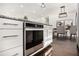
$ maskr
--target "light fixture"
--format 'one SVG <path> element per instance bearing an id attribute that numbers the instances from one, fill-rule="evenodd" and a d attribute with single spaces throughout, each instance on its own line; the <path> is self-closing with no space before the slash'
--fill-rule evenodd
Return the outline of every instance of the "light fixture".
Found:
<path id="1" fill-rule="evenodd" d="M 25 6 L 22 4 L 21 3 L 20 8 L 23 8 Z"/>
<path id="2" fill-rule="evenodd" d="M 61 9 L 61 13 L 59 13 L 59 18 L 67 17 L 67 12 L 65 12 L 65 6 L 61 6 L 60 9 Z"/>
<path id="3" fill-rule="evenodd" d="M 42 3 L 41 6 L 41 8 L 45 8 L 46 7 L 45 3 Z"/>

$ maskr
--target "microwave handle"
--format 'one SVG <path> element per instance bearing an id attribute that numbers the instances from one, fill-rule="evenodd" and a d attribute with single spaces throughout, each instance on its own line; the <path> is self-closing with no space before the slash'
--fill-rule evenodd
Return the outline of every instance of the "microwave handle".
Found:
<path id="1" fill-rule="evenodd" d="M 3 38 L 14 37 L 18 37 L 18 35 L 11 35 L 7 36 L 3 36 Z"/>

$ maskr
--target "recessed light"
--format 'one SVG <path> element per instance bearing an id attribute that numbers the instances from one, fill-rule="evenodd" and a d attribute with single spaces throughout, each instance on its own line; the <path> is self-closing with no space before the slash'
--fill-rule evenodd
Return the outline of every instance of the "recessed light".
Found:
<path id="1" fill-rule="evenodd" d="M 21 4 L 20 7 L 21 8 L 23 8 L 25 6 Z"/>

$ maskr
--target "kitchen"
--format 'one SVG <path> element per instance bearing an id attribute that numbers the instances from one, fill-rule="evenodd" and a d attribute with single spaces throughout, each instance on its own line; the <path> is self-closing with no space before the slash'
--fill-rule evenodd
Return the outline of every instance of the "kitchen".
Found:
<path id="1" fill-rule="evenodd" d="M 79 14 L 79 4 L 77 3 L 0 3 L 0 56 L 77 56 L 79 51 L 79 46 L 78 42 L 79 27 L 78 28 L 79 20 L 78 22 L 79 16 L 78 18 Z"/>

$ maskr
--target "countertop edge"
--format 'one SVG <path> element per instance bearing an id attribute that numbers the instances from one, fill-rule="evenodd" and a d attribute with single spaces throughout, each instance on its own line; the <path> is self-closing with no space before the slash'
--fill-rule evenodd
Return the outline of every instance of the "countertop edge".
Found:
<path id="1" fill-rule="evenodd" d="M 23 19 L 15 18 L 9 17 L 2 15 L 0 15 L 0 18 L 8 19 L 13 20 L 20 21 L 28 23 L 32 23 L 44 25 L 50 26 L 54 26 L 53 25 L 42 23 L 37 22 L 33 21 L 30 21 L 26 19 L 27 20 Z"/>

